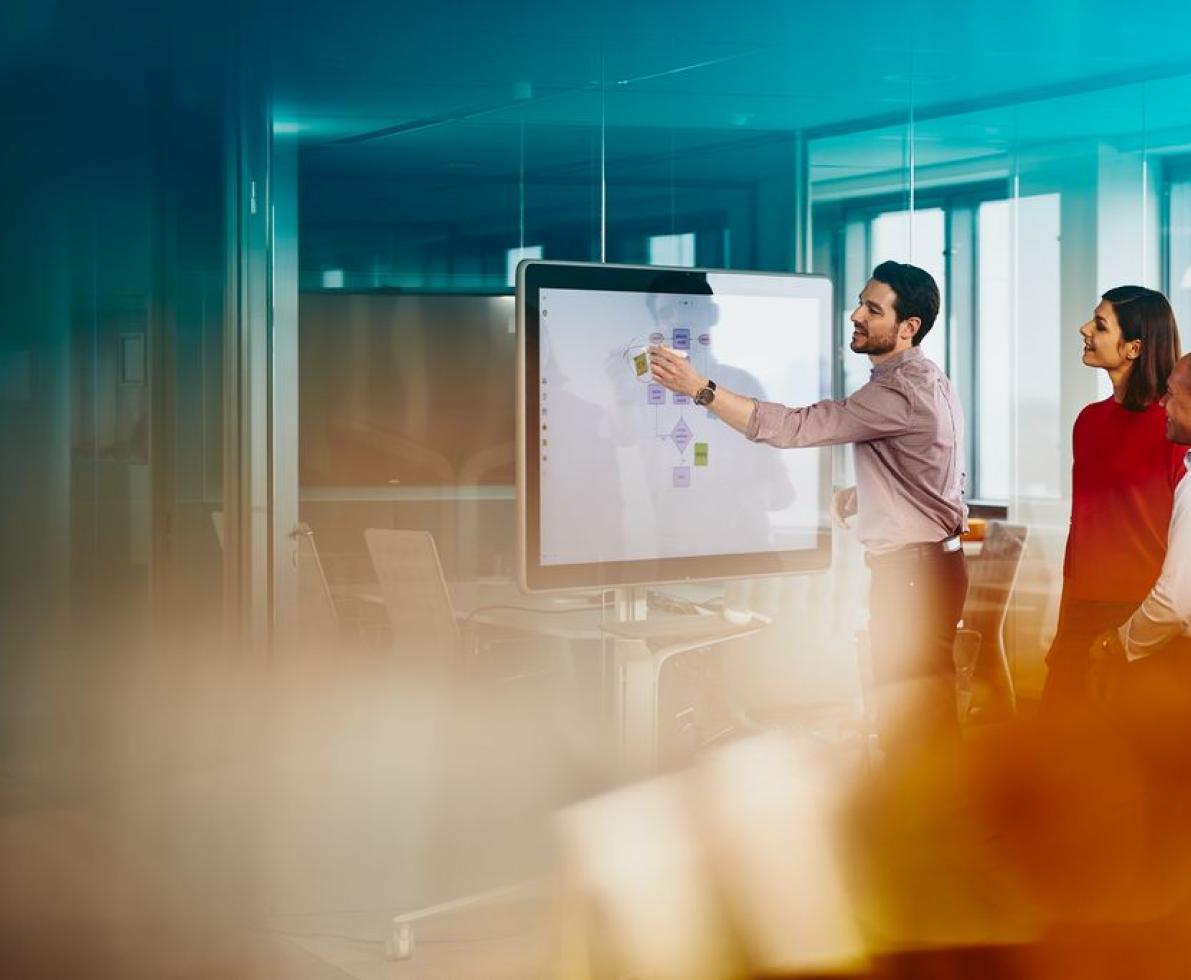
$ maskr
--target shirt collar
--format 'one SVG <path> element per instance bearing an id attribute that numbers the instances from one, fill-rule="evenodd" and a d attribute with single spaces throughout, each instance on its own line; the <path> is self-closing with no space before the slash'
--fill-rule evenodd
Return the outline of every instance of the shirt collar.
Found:
<path id="1" fill-rule="evenodd" d="M 870 376 L 876 378 L 896 370 L 900 367 L 913 361 L 920 359 L 924 356 L 920 347 L 914 346 L 872 367 Z"/>

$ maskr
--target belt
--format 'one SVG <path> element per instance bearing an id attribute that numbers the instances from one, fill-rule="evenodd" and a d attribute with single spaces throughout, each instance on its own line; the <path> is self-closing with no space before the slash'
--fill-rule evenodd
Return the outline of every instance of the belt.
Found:
<path id="1" fill-rule="evenodd" d="M 877 553 L 866 553 L 865 560 L 869 567 L 913 559 L 928 558 L 938 555 L 958 552 L 963 548 L 960 534 L 955 534 L 939 542 L 929 542 L 906 545 L 887 552 Z"/>

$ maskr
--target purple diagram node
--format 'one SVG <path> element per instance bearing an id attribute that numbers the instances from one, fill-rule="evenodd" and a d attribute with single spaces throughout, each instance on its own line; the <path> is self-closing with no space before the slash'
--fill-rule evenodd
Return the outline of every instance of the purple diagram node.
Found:
<path id="1" fill-rule="evenodd" d="M 686 446 L 693 440 L 693 434 L 684 419 L 680 419 L 670 433 L 671 438 L 681 453 L 685 450 Z"/>
<path id="2" fill-rule="evenodd" d="M 673 468 L 673 486 L 676 488 L 686 488 L 690 486 L 691 482 L 691 472 L 689 466 L 679 466 Z"/>
<path id="3" fill-rule="evenodd" d="M 673 349 L 681 351 L 690 351 L 690 332 L 689 328 L 674 328 L 672 333 L 673 339 Z"/>
<path id="4" fill-rule="evenodd" d="M 648 386 L 647 393 L 647 403 L 653 405 L 665 405 L 665 389 L 660 385 L 653 384 Z"/>

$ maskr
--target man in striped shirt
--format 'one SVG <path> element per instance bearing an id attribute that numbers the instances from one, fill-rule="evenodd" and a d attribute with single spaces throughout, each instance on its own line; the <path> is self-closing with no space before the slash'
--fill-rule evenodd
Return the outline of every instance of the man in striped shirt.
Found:
<path id="1" fill-rule="evenodd" d="M 967 588 L 967 575 L 959 535 L 965 529 L 963 415 L 956 393 L 941 369 L 923 355 L 920 345 L 937 318 L 940 300 L 937 284 L 926 270 L 896 262 L 883 262 L 875 268 L 852 315 L 851 351 L 870 357 L 871 380 L 847 398 L 793 408 L 738 395 L 699 375 L 688 361 L 660 347 L 651 349 L 654 379 L 672 390 L 688 394 L 748 438 L 784 449 L 853 443 L 857 485 L 837 492 L 831 512 L 841 523 L 854 515 L 871 572 L 869 636 L 880 738 L 887 753 L 957 737 L 953 643 Z"/>

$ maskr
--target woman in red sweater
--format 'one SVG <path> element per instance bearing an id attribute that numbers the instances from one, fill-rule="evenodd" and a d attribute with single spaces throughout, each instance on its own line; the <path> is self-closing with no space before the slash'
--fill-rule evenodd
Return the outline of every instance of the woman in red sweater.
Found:
<path id="1" fill-rule="evenodd" d="M 1083 364 L 1105 370 L 1113 385 L 1113 396 L 1085 407 L 1074 422 L 1072 508 L 1064 565 L 1064 579 L 1057 634 L 1047 656 L 1048 671 L 1039 712 L 1048 713 L 1085 702 L 1089 647 L 1098 633 L 1127 619 L 1156 580 L 1164 558 L 1174 487 L 1186 471 L 1182 461 L 1188 447 L 1167 442 L 1165 410 L 1158 403 L 1180 350 L 1178 330 L 1170 304 L 1160 292 L 1138 286 L 1121 286 L 1105 292 L 1090 321 L 1079 328 L 1083 339 Z"/>

